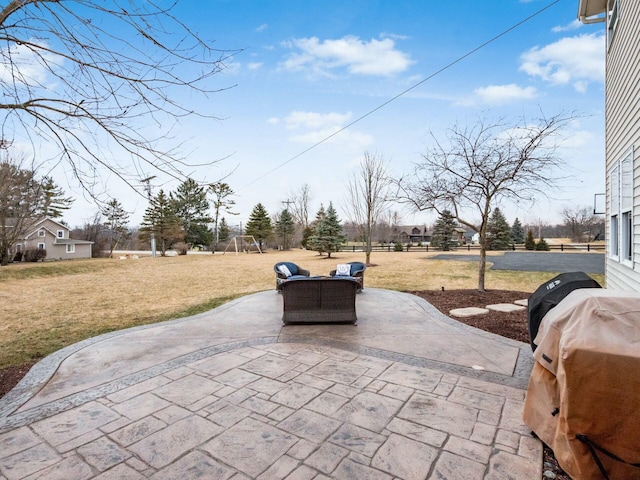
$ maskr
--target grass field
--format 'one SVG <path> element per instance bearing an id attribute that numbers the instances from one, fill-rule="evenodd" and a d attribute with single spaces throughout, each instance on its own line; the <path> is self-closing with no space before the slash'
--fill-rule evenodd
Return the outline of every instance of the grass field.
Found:
<path id="1" fill-rule="evenodd" d="M 310 270 L 312 275 L 326 275 L 339 263 L 364 260 L 364 253 L 338 253 L 327 259 L 307 250 L 257 254 L 194 255 L 120 260 L 101 259 L 9 265 L 0 269 L 0 369 L 36 360 L 72 343 L 109 331 L 191 315 L 214 308 L 225 302 L 246 294 L 275 288 L 273 265 L 279 261 L 291 261 Z M 437 252 L 373 253 L 371 261 L 376 265 L 366 269 L 365 286 L 399 290 L 464 289 L 477 287 L 477 263 L 429 259 Z M 555 274 L 531 272 L 487 271 L 486 288 L 525 291 L 531 292 Z M 604 278 L 596 276 L 597 280 L 604 285 Z"/>

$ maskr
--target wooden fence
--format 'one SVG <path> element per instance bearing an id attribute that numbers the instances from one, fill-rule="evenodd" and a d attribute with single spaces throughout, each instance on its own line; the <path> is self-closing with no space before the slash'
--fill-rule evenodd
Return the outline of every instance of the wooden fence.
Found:
<path id="1" fill-rule="evenodd" d="M 548 246 L 550 251 L 565 251 L 600 252 L 605 252 L 605 243 L 590 244 L 588 243 L 575 244 L 549 244 Z M 443 251 L 428 245 L 421 246 L 403 245 L 403 251 L 419 251 L 432 252 Z M 387 245 L 372 245 L 372 252 L 391 252 L 396 251 L 394 243 Z M 459 245 L 454 251 L 469 251 L 480 252 L 480 246 L 476 244 Z M 340 247 L 340 251 L 347 252 L 357 252 L 364 251 L 365 247 L 362 245 L 349 245 Z M 514 246 L 507 251 L 527 251 L 522 243 Z"/>

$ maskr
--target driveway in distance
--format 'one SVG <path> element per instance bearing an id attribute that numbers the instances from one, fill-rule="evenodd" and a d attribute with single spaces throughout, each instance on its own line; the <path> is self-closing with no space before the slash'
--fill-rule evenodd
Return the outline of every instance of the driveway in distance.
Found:
<path id="1" fill-rule="evenodd" d="M 505 252 L 504 255 L 487 257 L 487 261 L 493 263 L 492 270 L 532 271 L 555 272 L 562 273 L 580 271 L 587 273 L 600 274 L 605 274 L 605 259 L 604 254 L 590 253 L 559 253 L 537 252 Z M 479 261 L 480 255 L 464 255 L 442 254 L 430 258 L 441 260 Z"/>

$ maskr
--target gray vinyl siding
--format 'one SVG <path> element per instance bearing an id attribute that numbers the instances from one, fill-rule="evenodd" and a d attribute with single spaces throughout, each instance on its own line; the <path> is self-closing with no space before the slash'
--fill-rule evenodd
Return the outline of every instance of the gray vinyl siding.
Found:
<path id="1" fill-rule="evenodd" d="M 611 239 L 610 232 L 610 208 L 609 197 L 611 193 L 609 175 L 613 167 L 621 161 L 633 150 L 633 171 L 633 255 L 631 264 L 627 264 L 612 258 L 607 253 L 606 283 L 608 288 L 640 291 L 640 20 L 640 3 L 636 0 L 618 0 L 619 21 L 614 36 L 607 53 L 606 78 L 606 159 L 607 185 L 607 239 Z"/>

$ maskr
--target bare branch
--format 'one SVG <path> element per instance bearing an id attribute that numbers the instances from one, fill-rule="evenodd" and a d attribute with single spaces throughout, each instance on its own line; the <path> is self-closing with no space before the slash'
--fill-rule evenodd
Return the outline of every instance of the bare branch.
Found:
<path id="1" fill-rule="evenodd" d="M 432 135 L 435 146 L 422 155 L 422 161 L 416 165 L 412 174 L 396 181 L 399 200 L 409 204 L 417 210 L 433 210 L 440 214 L 447 210 L 451 210 L 458 222 L 473 229 L 480 234 L 481 254 L 479 288 L 484 289 L 484 263 L 486 255 L 485 242 L 489 217 L 493 210 L 503 202 L 532 203 L 541 197 L 546 197 L 556 184 L 558 172 L 564 161 L 557 155 L 560 131 L 576 116 L 560 114 L 549 118 L 540 118 L 534 124 L 522 120 L 514 126 L 509 126 L 502 120 L 491 124 L 481 120 L 471 127 L 456 126 L 449 130 L 446 145 Z M 480 225 L 470 219 L 480 217 Z"/>
<path id="2" fill-rule="evenodd" d="M 33 145 L 36 158 L 43 143 L 55 147 L 57 153 L 49 161 L 67 163 L 82 186 L 91 192 L 101 169 L 106 169 L 133 187 L 139 182 L 131 173 L 152 170 L 183 180 L 190 173 L 183 170 L 194 167 L 180 151 L 183 144 L 171 139 L 171 130 L 179 119 L 195 115 L 215 119 L 211 112 L 201 112 L 199 100 L 229 87 L 214 87 L 211 78 L 226 68 L 226 62 L 239 51 L 219 50 L 193 32 L 173 14 L 175 3 L 166 8 L 152 1 L 136 2 L 81 0 L 66 2 L 51 0 L 9 0 L 0 11 L 0 134 L 2 139 L 28 141 Z M 194 99 L 188 103 L 182 93 L 191 93 Z"/>

